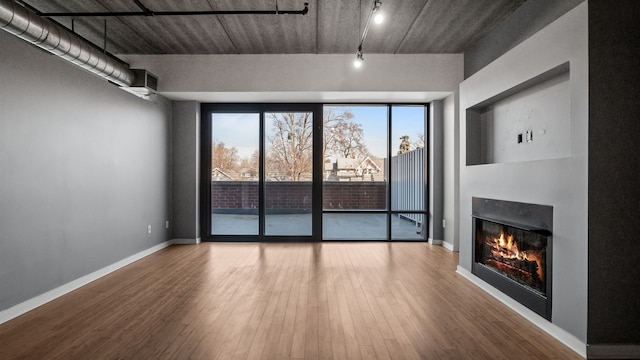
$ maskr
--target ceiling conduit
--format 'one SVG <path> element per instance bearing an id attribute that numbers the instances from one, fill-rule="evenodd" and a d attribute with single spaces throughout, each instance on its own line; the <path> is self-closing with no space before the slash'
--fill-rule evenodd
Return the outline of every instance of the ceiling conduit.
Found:
<path id="1" fill-rule="evenodd" d="M 36 45 L 37 46 L 112 82 L 121 86 L 127 87 L 131 85 L 134 79 L 134 75 L 127 65 L 102 52 L 92 44 L 64 27 L 48 19 L 41 17 L 34 12 L 9 0 L 0 0 L 0 28 Z"/>

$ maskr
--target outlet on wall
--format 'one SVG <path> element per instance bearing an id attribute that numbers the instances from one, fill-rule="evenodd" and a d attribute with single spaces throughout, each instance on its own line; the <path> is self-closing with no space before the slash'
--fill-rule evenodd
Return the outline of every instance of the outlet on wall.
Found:
<path id="1" fill-rule="evenodd" d="M 442 219 L 442 228 L 446 228 L 446 220 L 444 219 Z"/>
<path id="2" fill-rule="evenodd" d="M 166 220 L 165 224 L 165 228 L 168 229 L 169 227 L 169 220 Z"/>
<path id="3" fill-rule="evenodd" d="M 147 230 L 148 234 L 151 234 L 151 225 L 148 225 Z"/>

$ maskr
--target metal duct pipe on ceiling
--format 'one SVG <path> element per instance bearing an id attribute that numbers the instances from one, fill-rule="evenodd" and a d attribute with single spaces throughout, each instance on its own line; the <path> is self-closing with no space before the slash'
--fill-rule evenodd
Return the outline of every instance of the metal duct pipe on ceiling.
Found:
<path id="1" fill-rule="evenodd" d="M 0 28 L 40 47 L 95 74 L 121 86 L 130 86 L 135 78 L 127 65 L 113 58 L 102 52 L 86 40 L 75 34 L 64 27 L 48 19 L 41 17 L 34 12 L 9 0 L 0 0 Z"/>

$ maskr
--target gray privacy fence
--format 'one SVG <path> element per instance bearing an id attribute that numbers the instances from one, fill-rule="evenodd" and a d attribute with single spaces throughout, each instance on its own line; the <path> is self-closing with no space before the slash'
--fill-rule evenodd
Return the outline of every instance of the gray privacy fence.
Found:
<path id="1" fill-rule="evenodd" d="M 420 148 L 401 154 L 391 157 L 391 177 L 392 181 L 391 188 L 392 198 L 391 210 L 410 211 L 424 211 L 426 206 L 425 202 L 426 198 L 425 171 L 426 166 L 425 161 L 425 152 L 424 148 Z M 415 222 L 418 226 L 424 222 L 424 214 L 406 213 L 399 216 Z"/>

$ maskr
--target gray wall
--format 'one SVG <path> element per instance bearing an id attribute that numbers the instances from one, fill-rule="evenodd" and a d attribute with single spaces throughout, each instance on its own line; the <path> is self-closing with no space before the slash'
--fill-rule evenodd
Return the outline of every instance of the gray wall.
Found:
<path id="1" fill-rule="evenodd" d="M 443 245 L 452 250 L 458 251 L 459 243 L 458 217 L 459 181 L 459 124 L 458 117 L 459 97 L 457 93 L 449 96 L 443 100 L 443 114 L 444 116 L 443 129 L 443 218 L 445 221 Z"/>
<path id="2" fill-rule="evenodd" d="M 582 344 L 586 343 L 587 327 L 587 242 L 587 212 L 588 100 L 588 31 L 587 4 L 583 3 L 540 31 L 461 83 L 460 88 L 460 193 L 459 204 L 460 266 L 471 272 L 472 255 L 471 197 L 478 197 L 514 201 L 553 206 L 553 300 L 552 323 L 570 334 Z M 472 143 L 467 138 L 467 109 L 478 105 L 567 62 L 570 66 L 569 94 L 571 141 L 570 156 L 564 158 L 466 166 L 467 146 Z M 526 107 L 523 114 L 513 114 L 512 121 L 517 124 L 518 116 L 527 116 Z"/>
<path id="3" fill-rule="evenodd" d="M 161 98 L 155 103 L 136 98 L 87 72 L 42 51 L 0 30 L 0 175 L 0 311 L 168 240 L 170 235 L 164 224 L 170 214 L 170 180 L 169 155 L 171 103 Z M 147 233 L 147 225 L 152 225 L 152 234 Z"/>
<path id="4" fill-rule="evenodd" d="M 638 140 L 640 133 L 640 103 L 638 99 L 640 74 L 638 36 L 640 32 L 640 2 L 636 0 L 589 0 L 589 9 L 589 216 L 589 293 L 588 342 L 591 350 L 593 344 L 640 344 L 640 283 L 638 267 L 640 263 L 640 185 L 640 144 Z M 636 347 L 635 358 L 640 357 L 640 349 Z"/>
<path id="5" fill-rule="evenodd" d="M 478 138 L 477 148 L 467 147 L 467 153 L 474 152 L 481 157 L 479 162 L 470 162 L 471 158 L 467 155 L 467 164 L 492 163 L 503 163 L 571 157 L 570 106 L 570 95 L 569 72 L 562 74 L 523 90 L 511 96 L 488 105 L 476 111 L 472 110 L 467 111 L 467 124 L 474 121 L 480 128 L 471 134 L 468 126 L 467 133 Z M 531 138 L 527 140 L 527 131 L 532 133 Z M 518 135 L 521 135 L 522 141 L 518 143 Z M 469 135 L 467 139 L 469 144 Z"/>
<path id="6" fill-rule="evenodd" d="M 637 357 L 640 338 L 640 308 L 640 296 L 636 269 L 640 261 L 640 244 L 637 240 L 640 224 L 637 220 L 640 210 L 638 176 L 640 172 L 639 147 L 636 137 L 640 132 L 638 117 L 640 103 L 637 99 L 639 73 L 637 36 L 639 29 L 640 2 L 633 0 L 618 1 L 590 0 L 588 4 L 588 80 L 588 189 L 585 193 L 588 199 L 587 261 L 588 281 L 588 318 L 585 337 L 567 328 L 572 333 L 589 344 L 587 354 L 591 358 L 616 354 L 620 358 L 627 356 Z M 465 52 L 465 78 L 470 77 L 584 0 L 530 0 L 490 33 Z M 582 307 L 582 284 L 584 277 L 580 275 L 568 289 L 575 289 L 576 306 Z M 576 159 L 582 157 L 572 144 L 572 157 Z M 577 140 L 579 132 L 572 126 L 572 141 Z M 559 194 L 558 199 L 572 197 L 570 193 Z M 541 54 L 531 51 L 530 55 L 537 60 Z M 567 170 L 575 171 L 575 165 L 567 164 Z M 575 178 L 575 184 L 581 185 L 585 180 Z M 461 266 L 467 261 L 463 257 L 464 249 L 461 253 Z M 463 188 L 471 179 L 462 179 Z"/>
<path id="7" fill-rule="evenodd" d="M 173 152 L 173 186 L 172 191 L 173 207 L 172 211 L 173 223 L 173 234 L 174 242 L 187 243 L 198 243 L 200 238 L 200 151 L 200 104 L 195 101 L 173 101 L 173 140 L 172 144 Z"/>
<path id="8" fill-rule="evenodd" d="M 466 79 L 500 56 L 525 40 L 585 0 L 528 0 L 524 4 L 486 35 L 465 51 L 464 74 Z"/>
<path id="9" fill-rule="evenodd" d="M 429 178 L 429 241 L 434 241 L 439 244 L 444 238 L 444 230 L 442 224 L 444 205 L 444 155 L 443 151 L 444 135 L 444 113 L 442 100 L 436 100 L 431 103 L 429 107 L 429 154 L 428 158 Z"/>

